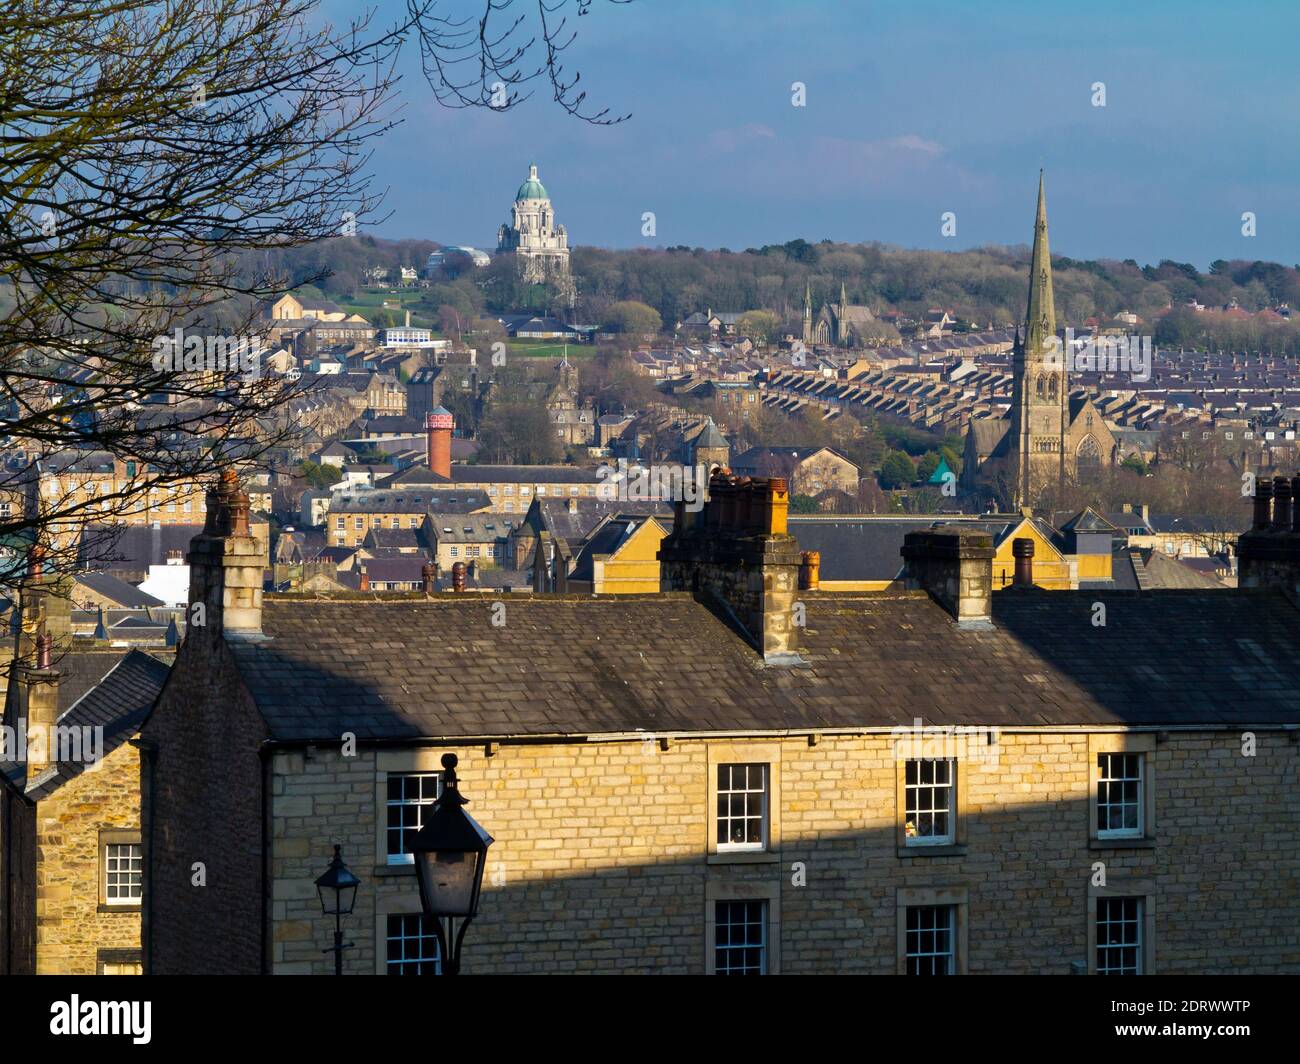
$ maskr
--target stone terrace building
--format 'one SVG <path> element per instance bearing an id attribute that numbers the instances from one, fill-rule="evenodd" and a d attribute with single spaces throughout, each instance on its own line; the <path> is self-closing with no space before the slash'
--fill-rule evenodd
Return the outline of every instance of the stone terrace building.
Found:
<path id="1" fill-rule="evenodd" d="M 661 549 L 665 592 L 605 599 L 549 596 L 507 602 L 503 627 L 482 595 L 433 594 L 324 600 L 284 595 L 256 603 L 246 578 L 237 519 L 196 540 L 190 564 L 209 624 L 190 631 L 168 684 L 141 733 L 146 755 L 146 967 L 155 972 L 324 973 L 332 925 L 321 917 L 313 883 L 337 843 L 361 880 L 345 963 L 351 973 L 402 973 L 433 949 L 406 850 L 422 809 L 438 792 L 440 755 L 455 751 L 472 813 L 493 836 L 480 915 L 467 936 L 466 972 L 1203 973 L 1300 971 L 1299 690 L 1296 603 L 1279 591 L 991 591 L 992 544 L 987 532 L 934 530 L 909 535 L 904 548 L 912 591 L 822 593 L 787 526 L 784 483 L 717 480 L 701 514 L 680 513 Z M 206 888 L 189 885 L 194 861 L 210 869 Z"/>
<path id="2" fill-rule="evenodd" d="M 0 974 L 138 974 L 141 969 L 141 902 L 143 887 L 140 815 L 140 759 L 130 740 L 157 696 L 168 673 L 168 663 L 138 650 L 73 648 L 66 589 L 58 589 L 49 577 L 29 581 L 25 590 L 15 679 L 7 689 L 4 710 L 7 746 L 0 758 Z M 56 726 L 71 740 L 58 743 L 32 741 Z"/>

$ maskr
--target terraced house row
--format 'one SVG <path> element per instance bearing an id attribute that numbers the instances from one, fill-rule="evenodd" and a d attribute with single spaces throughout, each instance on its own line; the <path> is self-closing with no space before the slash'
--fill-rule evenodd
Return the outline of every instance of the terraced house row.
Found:
<path id="1" fill-rule="evenodd" d="M 994 591 L 990 533 L 961 527 L 912 531 L 905 539 L 906 589 L 882 592 L 814 591 L 814 563 L 788 531 L 784 482 L 716 475 L 703 511 L 679 509 L 659 551 L 662 591 L 609 598 L 542 594 L 505 601 L 474 593 L 261 596 L 261 550 L 249 534 L 244 493 L 227 481 L 208 499 L 209 524 L 191 546 L 192 597 L 207 604 L 207 625 L 192 626 L 132 743 L 140 757 L 141 959 L 149 972 L 325 973 L 333 923 L 322 919 L 313 882 L 337 845 L 361 880 L 345 962 L 350 973 L 428 974 L 442 962 L 416 890 L 410 843 L 442 786 L 442 755 L 454 752 L 471 813 L 493 835 L 480 914 L 465 943 L 466 973 L 1171 973 L 1300 971 L 1299 724 L 1296 533 L 1275 492 L 1242 546 L 1244 588 L 1200 591 L 1045 591 L 1021 584 Z"/>

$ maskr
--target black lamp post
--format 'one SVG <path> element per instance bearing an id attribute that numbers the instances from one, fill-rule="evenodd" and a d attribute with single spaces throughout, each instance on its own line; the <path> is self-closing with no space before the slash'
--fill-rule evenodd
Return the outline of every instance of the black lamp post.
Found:
<path id="1" fill-rule="evenodd" d="M 342 861 L 340 845 L 335 845 L 333 857 L 327 871 L 315 880 L 324 916 L 335 916 L 334 946 L 321 952 L 333 952 L 335 956 L 335 975 L 343 975 L 342 958 L 344 950 L 352 947 L 352 943 L 343 944 L 342 917 L 352 913 L 359 880 Z"/>
<path id="2" fill-rule="evenodd" d="M 462 941 L 468 925 L 477 914 L 487 851 L 494 839 L 462 808 L 468 802 L 459 793 L 455 768 L 458 762 L 456 755 L 449 753 L 442 756 L 444 771 L 443 790 L 413 842 L 413 856 L 424 913 L 433 918 L 439 943 L 443 975 L 459 974 Z"/>

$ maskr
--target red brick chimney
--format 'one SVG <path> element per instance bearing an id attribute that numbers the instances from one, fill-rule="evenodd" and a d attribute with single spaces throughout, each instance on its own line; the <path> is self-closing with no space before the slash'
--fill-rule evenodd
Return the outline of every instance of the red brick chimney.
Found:
<path id="1" fill-rule="evenodd" d="M 370 591 L 370 579 L 366 568 L 363 564 L 360 569 L 359 584 L 359 591 Z"/>
<path id="2" fill-rule="evenodd" d="M 452 414 L 444 408 L 440 406 L 426 416 L 425 423 L 427 438 L 427 459 L 429 470 L 447 479 L 451 478 L 451 441 L 454 428 L 454 419 Z"/>

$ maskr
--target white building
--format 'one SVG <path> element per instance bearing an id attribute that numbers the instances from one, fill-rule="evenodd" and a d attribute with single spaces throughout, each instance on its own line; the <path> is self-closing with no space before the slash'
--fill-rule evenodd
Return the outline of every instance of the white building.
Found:
<path id="1" fill-rule="evenodd" d="M 568 239 L 565 227 L 555 222 L 553 206 L 546 190 L 538 179 L 537 166 L 530 165 L 528 179 L 518 188 L 509 223 L 499 228 L 498 254 L 513 253 L 516 257 L 524 280 L 536 283 L 549 283 L 560 289 L 572 302 L 573 288 L 570 272 Z"/>

